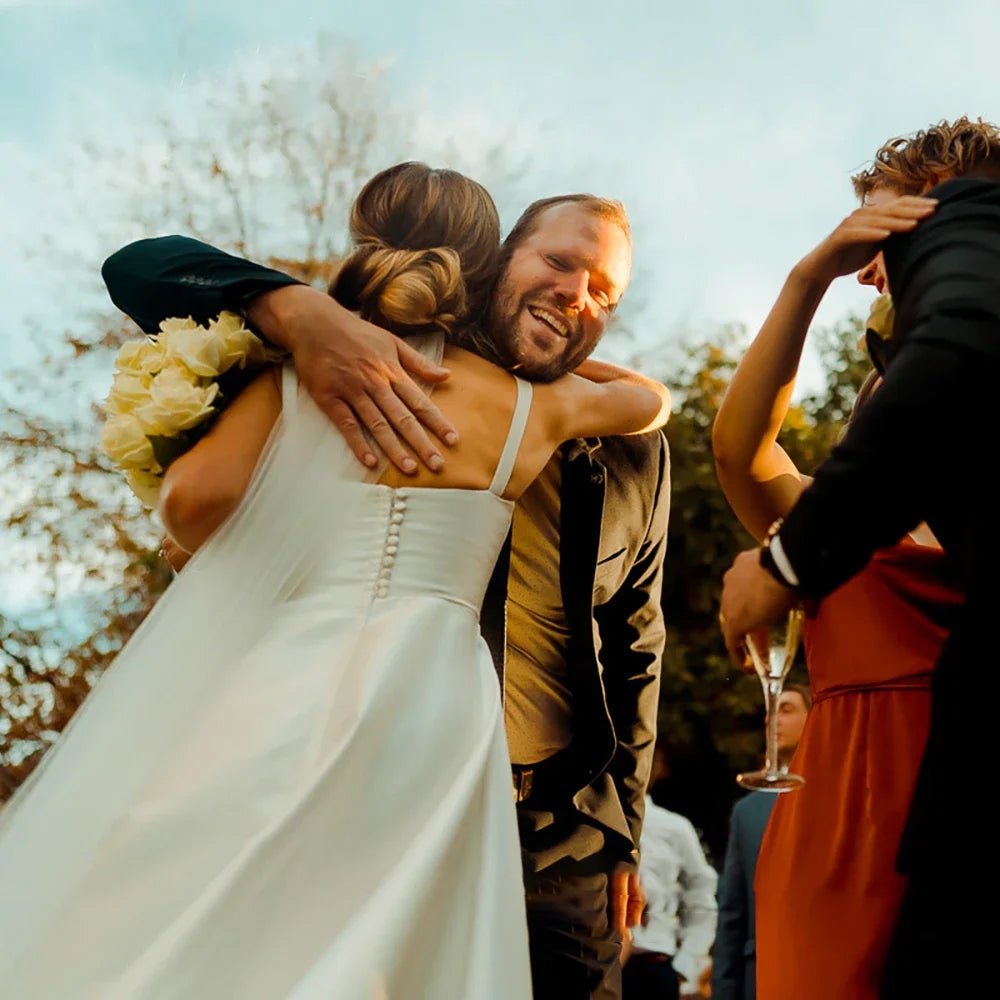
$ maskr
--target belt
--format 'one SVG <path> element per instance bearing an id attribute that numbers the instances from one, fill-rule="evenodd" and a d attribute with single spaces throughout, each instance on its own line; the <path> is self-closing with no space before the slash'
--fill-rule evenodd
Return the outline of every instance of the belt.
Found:
<path id="1" fill-rule="evenodd" d="M 530 766 L 512 765 L 513 790 L 515 803 L 520 803 L 526 801 L 531 795 L 533 785 L 534 769 Z"/>
<path id="2" fill-rule="evenodd" d="M 631 954 L 629 961 L 640 960 L 653 964 L 672 963 L 673 956 L 659 952 L 634 949 Z"/>
<path id="3" fill-rule="evenodd" d="M 539 762 L 528 765 L 511 764 L 514 802 L 521 803 L 531 800 L 543 800 L 553 804 L 570 796 L 576 789 L 571 787 L 573 770 L 572 763 L 574 758 L 571 751 L 568 747 Z"/>
<path id="4" fill-rule="evenodd" d="M 869 683 L 839 685 L 817 692 L 813 699 L 813 705 L 831 698 L 873 692 L 896 691 L 931 691 L 931 673 L 911 675 L 904 677 Z"/>

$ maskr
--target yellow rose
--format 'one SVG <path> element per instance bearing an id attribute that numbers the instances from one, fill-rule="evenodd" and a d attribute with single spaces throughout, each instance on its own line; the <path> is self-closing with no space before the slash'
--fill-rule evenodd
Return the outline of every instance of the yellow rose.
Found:
<path id="1" fill-rule="evenodd" d="M 217 337 L 223 346 L 221 373 L 236 365 L 244 369 L 249 363 L 253 368 L 262 364 L 268 359 L 265 344 L 245 326 L 241 317 L 231 312 L 223 312 L 216 320 L 209 323 L 208 330 Z"/>
<path id="2" fill-rule="evenodd" d="M 138 375 L 125 372 L 118 372 L 114 377 L 112 387 L 104 403 L 105 412 L 111 414 L 132 414 L 136 408 L 148 401 L 150 388 L 153 379 L 152 375 Z"/>
<path id="3" fill-rule="evenodd" d="M 162 475 L 136 469 L 126 471 L 125 478 L 128 485 L 146 508 L 152 510 L 158 507 L 159 495 L 162 485 Z"/>
<path id="4" fill-rule="evenodd" d="M 166 368 L 153 378 L 149 391 L 149 400 L 133 412 L 147 433 L 158 436 L 174 436 L 199 424 L 213 413 L 212 404 L 220 390 L 216 383 L 201 387 L 182 369 L 172 366 Z"/>
<path id="5" fill-rule="evenodd" d="M 160 326 L 162 331 L 160 339 L 166 351 L 168 363 L 181 363 L 188 368 L 191 373 L 203 378 L 216 378 L 223 369 L 225 347 L 223 340 L 208 329 L 193 324 L 189 325 L 180 325 L 189 321 L 167 321 Z"/>
<path id="6" fill-rule="evenodd" d="M 140 375 L 151 375 L 159 371 L 165 364 L 166 354 L 162 345 L 147 339 L 126 342 L 119 350 L 116 361 L 117 370 L 131 374 Z"/>
<path id="7" fill-rule="evenodd" d="M 153 448 L 137 418 L 129 414 L 117 414 L 110 417 L 103 426 L 101 436 L 101 443 L 104 454 L 121 467 L 127 469 L 157 469 Z"/>

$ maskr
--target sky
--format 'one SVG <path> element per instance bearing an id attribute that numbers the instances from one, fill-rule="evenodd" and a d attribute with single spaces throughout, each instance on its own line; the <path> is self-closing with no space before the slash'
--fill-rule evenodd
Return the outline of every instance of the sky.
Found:
<path id="1" fill-rule="evenodd" d="M 675 357 L 678 343 L 706 338 L 725 322 L 758 328 L 790 267 L 854 208 L 849 178 L 885 139 L 961 113 L 1000 120 L 1000 6 L 989 0 L 809 3 L 802 0 L 619 0 L 612 4 L 590 0 L 298 0 L 215 0 L 0 0 L 0 369 L 34 358 L 25 330 L 37 328 L 44 339 L 73 324 L 84 294 L 61 271 L 72 263 L 96 281 L 102 257 L 136 233 L 91 224 L 67 196 L 68 187 L 108 197 L 79 165 L 78 151 L 149 142 L 163 109 L 196 119 L 208 80 L 223 90 L 241 64 L 278 64 L 322 36 L 341 38 L 363 64 L 385 62 L 386 100 L 405 113 L 419 105 L 421 153 L 432 160 L 445 138 L 471 148 L 501 137 L 525 167 L 514 185 L 495 193 L 507 226 L 527 200 L 565 190 L 589 190 L 625 201 L 635 236 L 635 281 L 621 311 L 632 340 L 608 338 L 604 356 Z M 823 325 L 867 309 L 872 294 L 845 277 L 833 286 L 816 319 Z M 805 384 L 819 371 L 807 356 Z"/>
<path id="2" fill-rule="evenodd" d="M 89 308 L 110 306 L 98 277 L 101 260 L 124 242 L 149 234 L 127 209 L 148 182 L 131 164 L 154 166 L 163 154 L 160 118 L 198 123 L 208 96 L 232 93 L 239 73 L 295 66 L 320 38 L 334 39 L 357 67 L 383 66 L 386 111 L 412 119 L 417 137 L 413 155 L 438 165 L 447 144 L 463 149 L 465 165 L 496 143 L 521 167 L 493 190 L 507 227 L 530 199 L 583 189 L 625 201 L 635 238 L 635 279 L 620 312 L 629 337 L 608 336 L 598 353 L 615 361 L 641 359 L 662 376 L 681 358 L 681 345 L 710 339 L 723 324 L 744 324 L 748 337 L 759 327 L 791 266 L 855 207 L 849 179 L 886 139 L 962 113 L 1000 122 L 1000 4 L 987 0 L 810 3 L 805 0 L 425 0 L 156 0 L 0 0 L 0 395 L 6 370 L 32 363 L 63 332 L 91 322 Z M 867 310 L 873 294 L 845 277 L 833 285 L 816 316 L 822 326 Z M 800 389 L 817 387 L 822 371 L 807 347 Z M 121 160 L 117 175 L 93 166 Z M 339 77 L 364 83 L 348 65 Z"/>

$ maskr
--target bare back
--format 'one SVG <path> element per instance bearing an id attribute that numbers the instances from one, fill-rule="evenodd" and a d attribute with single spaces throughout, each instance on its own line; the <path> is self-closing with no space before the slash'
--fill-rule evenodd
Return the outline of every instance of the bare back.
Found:
<path id="1" fill-rule="evenodd" d="M 517 395 L 516 382 L 512 374 L 462 348 L 446 346 L 442 363 L 452 372 L 448 380 L 434 389 L 434 403 L 459 432 L 460 440 L 454 448 L 441 447 L 446 459 L 444 467 L 438 474 L 421 465 L 414 476 L 406 476 L 390 465 L 379 481 L 387 485 L 438 488 L 486 489 L 490 484 L 510 427 Z M 598 384 L 571 374 L 550 383 L 535 383 L 527 426 L 505 497 L 516 500 L 540 473 L 560 443 L 573 437 L 640 432 L 660 406 L 649 391 L 623 382 Z"/>
<path id="2" fill-rule="evenodd" d="M 451 371 L 450 379 L 433 390 L 434 403 L 459 432 L 460 442 L 450 449 L 439 443 L 446 460 L 442 471 L 434 473 L 421 464 L 417 475 L 407 476 L 389 464 L 378 482 L 386 485 L 431 488 L 487 489 L 492 479 L 511 425 L 517 395 L 516 382 L 511 374 L 464 349 L 447 346 L 441 363 Z M 558 443 L 551 440 L 545 413 L 545 394 L 536 392 L 511 480 L 504 494 L 508 498 L 517 498 L 545 465 Z"/>
<path id="3" fill-rule="evenodd" d="M 263 373 L 226 408 L 207 435 L 169 467 L 161 496 L 160 513 L 169 534 L 187 553 L 194 552 L 230 514 L 246 491 L 282 408 L 281 378 L 277 370 Z M 598 362 L 591 362 L 588 377 L 571 374 L 550 383 L 534 384 L 525 430 L 503 498 L 517 499 L 542 470 L 560 443 L 571 438 L 640 433 L 663 425 L 669 410 L 669 392 L 639 375 Z M 392 487 L 489 490 L 511 427 L 518 394 L 516 378 L 510 373 L 459 347 L 446 347 L 443 361 L 452 374 L 434 393 L 434 402 L 457 429 L 461 439 L 455 447 L 441 449 L 447 460 L 438 474 L 421 466 L 415 475 L 405 476 L 390 465 L 374 473 L 380 484 Z"/>

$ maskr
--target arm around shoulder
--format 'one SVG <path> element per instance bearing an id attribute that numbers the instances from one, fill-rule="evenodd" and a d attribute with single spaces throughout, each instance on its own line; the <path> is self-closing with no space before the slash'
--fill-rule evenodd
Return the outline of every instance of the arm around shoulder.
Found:
<path id="1" fill-rule="evenodd" d="M 621 436 L 645 433 L 662 428 L 668 422 L 672 401 L 670 391 L 666 386 L 637 372 L 604 362 L 588 359 L 572 374 L 551 383 L 552 411 L 558 439 L 565 440 L 580 437 Z"/>
<path id="2" fill-rule="evenodd" d="M 300 283 L 289 275 L 230 254 L 210 245 L 186 236 L 169 235 L 138 240 L 116 251 L 102 265 L 101 274 L 113 302 L 123 312 L 128 315 L 146 332 L 155 333 L 163 320 L 172 316 L 191 316 L 201 323 L 228 309 L 238 311 L 260 293 Z"/>

